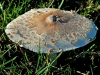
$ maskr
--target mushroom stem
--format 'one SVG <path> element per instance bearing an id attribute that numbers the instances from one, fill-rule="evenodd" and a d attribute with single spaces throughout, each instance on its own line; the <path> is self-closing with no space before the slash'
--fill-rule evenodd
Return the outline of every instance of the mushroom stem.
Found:
<path id="1" fill-rule="evenodd" d="M 57 60 L 54 59 L 57 57 L 57 53 L 50 53 L 50 54 L 48 54 L 48 59 L 50 62 L 53 62 L 53 66 L 56 66 L 57 65 Z M 53 61 L 54 61 L 54 62 Z M 47 63 L 48 64 L 48 63 Z"/>
<path id="2" fill-rule="evenodd" d="M 52 63 L 52 66 L 57 66 L 57 59 L 61 56 L 62 52 L 58 53 L 57 55 L 57 53 L 53 53 L 47 54 L 47 59 L 48 57 L 47 66 L 48 64 L 48 60 L 49 61 L 51 65 Z"/>

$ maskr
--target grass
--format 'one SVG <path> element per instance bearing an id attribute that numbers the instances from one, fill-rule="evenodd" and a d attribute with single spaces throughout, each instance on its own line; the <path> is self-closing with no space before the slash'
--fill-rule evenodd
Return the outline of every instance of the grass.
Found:
<path id="1" fill-rule="evenodd" d="M 47 65 L 47 59 L 45 54 L 38 54 L 30 51 L 23 48 L 21 48 L 16 44 L 9 40 L 5 33 L 5 28 L 8 23 L 20 15 L 29 10 L 32 8 L 42 8 L 46 7 L 57 8 L 67 10 L 74 10 L 78 13 L 89 18 L 93 20 L 99 29 L 100 19 L 99 21 L 100 13 L 100 1 L 98 0 L 59 0 L 16 0 L 18 1 L 10 0 L 2 0 L 4 1 L 0 1 L 0 75 L 100 75 L 100 71 L 99 73 L 100 67 L 100 51 L 99 31 L 98 32 L 97 36 L 94 41 L 84 47 L 72 51 L 68 51 L 63 53 L 59 53 L 55 60 L 51 62 Z M 58 62 L 57 66 L 52 66 L 52 65 L 58 58 Z"/>

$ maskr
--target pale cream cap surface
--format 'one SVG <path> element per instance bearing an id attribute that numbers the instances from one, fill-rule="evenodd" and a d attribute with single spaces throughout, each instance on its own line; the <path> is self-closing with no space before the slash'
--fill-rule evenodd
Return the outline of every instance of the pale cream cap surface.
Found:
<path id="1" fill-rule="evenodd" d="M 5 31 L 10 40 L 19 44 L 20 46 L 30 50 L 34 52 L 47 53 L 57 53 L 62 51 L 66 51 L 78 48 L 84 46 L 92 41 L 93 39 L 96 35 L 98 29 L 97 28 L 93 22 L 86 18 L 77 14 L 78 13 L 73 12 L 51 8 L 42 8 L 38 9 L 32 9 L 24 14 L 19 16 L 8 24 Z M 40 52 L 39 49 L 39 45 L 40 47 Z"/>

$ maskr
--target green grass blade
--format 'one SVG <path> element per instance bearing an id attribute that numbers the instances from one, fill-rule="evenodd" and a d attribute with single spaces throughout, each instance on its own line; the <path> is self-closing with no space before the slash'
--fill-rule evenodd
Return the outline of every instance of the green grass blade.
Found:
<path id="1" fill-rule="evenodd" d="M 44 72 L 45 73 L 47 69 L 51 68 L 51 67 L 56 60 L 61 56 L 62 52 L 58 54 L 58 55 L 49 65 L 44 68 L 43 68 L 36 73 L 36 75 L 40 75 Z"/>
<path id="2" fill-rule="evenodd" d="M 15 57 L 7 61 L 0 65 L 0 68 L 3 67 L 9 63 L 15 60 L 17 58 Z"/>
<path id="3" fill-rule="evenodd" d="M 64 2 L 64 0 L 62 0 L 58 8 L 59 9 L 60 9 Z"/>

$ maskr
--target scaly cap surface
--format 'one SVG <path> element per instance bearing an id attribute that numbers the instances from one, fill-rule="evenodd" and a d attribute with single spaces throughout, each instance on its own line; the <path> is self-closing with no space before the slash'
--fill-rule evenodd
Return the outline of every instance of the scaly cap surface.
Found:
<path id="1" fill-rule="evenodd" d="M 37 52 L 44 53 L 58 53 L 56 52 L 66 51 L 78 48 L 83 46 L 91 42 L 94 37 L 95 37 L 97 30 L 97 28 L 93 22 L 86 18 L 81 16 L 74 12 L 75 13 L 68 11 L 62 10 L 50 8 L 41 8 L 39 9 L 32 9 L 24 14 L 19 16 L 7 25 L 7 26 L 5 31 L 10 40 L 11 39 L 14 42 L 18 43 L 20 46 L 30 50 L 39 53 Z M 40 51 L 38 51 L 39 46 L 40 44 Z"/>

